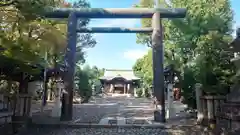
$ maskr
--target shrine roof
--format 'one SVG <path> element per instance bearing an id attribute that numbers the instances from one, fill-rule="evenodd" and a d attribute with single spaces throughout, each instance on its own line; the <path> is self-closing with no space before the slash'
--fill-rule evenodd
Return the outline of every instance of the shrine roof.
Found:
<path id="1" fill-rule="evenodd" d="M 111 80 L 118 77 L 121 77 L 127 80 L 139 80 L 140 78 L 135 76 L 135 75 L 133 71 L 134 70 L 125 70 L 109 69 L 105 69 L 104 76 L 103 76 L 98 79 L 103 80 Z"/>

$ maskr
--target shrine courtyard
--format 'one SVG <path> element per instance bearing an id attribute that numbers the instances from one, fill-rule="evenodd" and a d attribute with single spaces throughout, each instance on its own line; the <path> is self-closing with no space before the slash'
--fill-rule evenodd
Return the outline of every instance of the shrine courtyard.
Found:
<path id="1" fill-rule="evenodd" d="M 31 134 L 40 135 L 75 135 L 79 134 L 84 135 L 111 135 L 125 134 L 132 135 L 144 135 L 165 134 L 174 133 L 186 134 L 186 130 L 192 129 L 193 127 L 195 131 L 197 127 L 192 123 L 194 122 L 190 117 L 184 110 L 185 106 L 179 102 L 173 102 L 176 107 L 176 119 L 168 120 L 167 124 L 159 124 L 153 122 L 153 115 L 154 107 L 150 99 L 144 98 L 139 98 L 129 97 L 121 95 L 114 95 L 108 96 L 104 95 L 101 97 L 94 97 L 89 103 L 81 104 L 74 104 L 73 109 L 73 120 L 70 122 L 64 123 L 50 117 L 52 105 L 53 104 L 49 103 L 43 114 L 39 112 L 34 113 L 32 117 L 34 123 L 25 131 L 21 132 L 21 134 L 28 135 L 33 135 Z M 193 132 L 193 129 L 188 132 Z M 200 129 L 195 132 L 200 131 Z"/>

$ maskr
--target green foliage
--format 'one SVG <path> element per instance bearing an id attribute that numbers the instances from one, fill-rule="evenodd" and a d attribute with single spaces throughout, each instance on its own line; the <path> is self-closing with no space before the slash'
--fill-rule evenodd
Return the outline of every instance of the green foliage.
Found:
<path id="1" fill-rule="evenodd" d="M 1 55 L 17 61 L 21 61 L 30 65 L 40 64 L 52 68 L 59 64 L 63 64 L 63 60 L 66 46 L 67 44 L 66 40 L 67 22 L 66 20 L 52 20 L 44 18 L 41 14 L 45 9 L 45 8 L 50 6 L 53 7 L 90 7 L 90 4 L 84 0 L 74 1 L 76 2 L 68 4 L 63 0 L 24 0 L 20 1 L 16 0 L 11 0 L 7 1 L 5 0 L 0 2 L 0 23 L 1 21 L 0 30 L 0 47 L 5 49 L 0 51 Z M 76 56 L 76 63 L 81 64 L 85 62 L 85 52 L 82 50 L 85 48 L 93 47 L 96 43 L 91 34 L 82 34 L 78 36 L 78 42 Z M 79 19 L 78 23 L 79 27 L 84 27 L 88 25 L 90 19 Z M 46 63 L 44 60 L 45 52 L 47 52 L 48 59 Z M 19 69 L 24 69 L 21 63 Z M 25 69 L 29 72 L 32 69 Z"/>
<path id="2" fill-rule="evenodd" d="M 92 34 L 88 33 L 80 33 L 82 34 L 77 34 L 77 46 L 76 51 L 77 49 L 76 56 L 76 62 L 77 64 L 81 64 L 85 63 L 85 51 L 84 53 L 83 49 L 90 48 L 94 47 L 95 46 L 97 42 L 96 41 L 93 37 Z M 72 5 L 73 8 L 90 8 L 90 3 L 85 0 L 79 0 L 75 2 Z M 78 19 L 78 25 L 79 29 L 81 27 L 86 27 L 89 23 L 90 19 Z"/>
<path id="3" fill-rule="evenodd" d="M 17 81 L 21 80 L 21 73 L 26 72 L 29 74 L 38 74 L 40 71 L 39 67 L 35 69 L 31 66 L 38 64 L 43 65 L 43 59 L 44 55 L 43 52 L 46 45 L 50 46 L 54 42 L 62 42 L 62 36 L 56 28 L 52 26 L 52 22 L 46 20 L 37 15 L 39 10 L 44 8 L 46 6 L 53 6 L 57 3 L 50 3 L 50 1 L 42 1 L 42 3 L 38 3 L 35 1 L 27 0 L 29 1 L 17 1 L 14 0 L 10 1 L 1 1 L 0 6 L 0 23 L 1 21 L 0 30 L 1 28 L 0 35 L 0 47 L 3 48 L 0 54 L 2 64 L 1 65 L 1 79 L 7 79 L 11 80 L 12 79 Z M 55 40 L 57 36 L 61 40 Z M 51 37 L 51 39 L 48 38 Z"/>
<path id="4" fill-rule="evenodd" d="M 192 108 L 196 108 L 196 99 L 194 88 L 196 83 L 196 79 L 194 75 L 194 70 L 190 67 L 185 67 L 183 75 L 184 82 L 183 80 L 182 85 L 182 93 L 181 93 L 183 97 L 184 97 L 183 102 L 184 103 L 188 104 L 188 107 Z"/>
<path id="5" fill-rule="evenodd" d="M 76 75 L 79 79 L 78 83 L 77 81 L 78 91 L 77 90 L 78 94 L 82 97 L 80 98 L 88 99 L 90 98 L 92 94 L 91 85 L 89 79 L 90 81 L 90 75 L 86 71 L 79 69 L 77 73 L 76 74 Z"/>
<path id="6" fill-rule="evenodd" d="M 151 94 L 150 95 L 151 91 L 148 87 L 148 89 L 144 89 L 145 91 L 145 95 L 143 95 L 147 98 L 150 98 Z"/>
<path id="7" fill-rule="evenodd" d="M 232 82 L 231 78 L 234 74 L 234 67 L 230 60 L 233 56 L 233 53 L 228 51 L 229 46 L 228 45 L 232 38 L 231 34 L 232 30 L 233 16 L 229 0 L 210 1 L 206 0 L 172 0 L 172 7 L 182 8 L 180 7 L 187 8 L 187 14 L 185 18 L 179 19 L 163 20 L 164 30 L 164 44 L 165 48 L 164 61 L 164 66 L 173 63 L 177 71 L 181 71 L 182 81 L 182 88 L 183 94 L 186 100 L 189 100 L 189 104 L 193 98 L 194 99 L 193 95 L 194 83 L 198 82 L 203 84 L 203 90 L 207 92 L 224 93 L 227 91 Z M 138 60 L 133 68 L 136 73 L 143 75 L 143 78 L 152 78 L 152 73 L 150 74 L 152 68 L 150 63 L 148 67 L 143 64 L 151 62 L 151 52 L 150 52 L 142 58 Z M 149 45 L 151 36 L 144 34 L 137 34 L 137 43 Z M 141 0 L 137 7 L 153 7 L 153 0 Z M 151 27 L 151 19 L 143 19 L 142 22 L 143 27 Z M 160 0 L 161 6 L 168 7 L 163 0 Z M 146 83 L 152 82 L 145 79 Z"/>
<path id="8" fill-rule="evenodd" d="M 143 89 L 141 88 L 137 88 L 136 91 L 137 97 L 142 97 L 143 91 Z"/>
<path id="9" fill-rule="evenodd" d="M 88 101 L 89 99 L 92 95 L 92 87 L 93 85 L 97 85 L 99 88 L 99 82 L 98 78 L 103 75 L 103 69 L 99 69 L 95 66 L 92 67 L 92 68 L 88 65 L 86 65 L 82 68 L 78 67 L 76 70 L 75 78 L 76 80 L 77 89 L 76 89 L 78 93 L 81 97 L 82 98 L 86 100 L 84 101 Z"/>
<path id="10" fill-rule="evenodd" d="M 138 77 L 142 78 L 143 82 L 141 83 L 152 85 L 152 77 L 153 73 L 152 70 L 152 51 L 150 50 L 147 55 L 143 56 L 143 58 L 138 59 L 133 67 L 133 70 Z"/>
<path id="11" fill-rule="evenodd" d="M 28 0 L 24 1 L 19 1 L 14 0 L 10 1 L 3 1 L 0 5 L 1 5 L 0 10 L 1 10 L 0 17 L 1 22 L 0 29 L 2 30 L 0 33 L 0 45 L 5 51 L 1 51 L 1 55 L 27 63 L 31 65 L 39 64 L 41 65 L 45 64 L 44 60 L 45 51 L 47 50 L 50 52 L 58 46 L 62 48 L 55 51 L 56 52 L 63 52 L 63 48 L 65 48 L 65 37 L 62 30 L 57 28 L 58 26 L 55 21 L 52 21 L 42 18 L 39 13 L 47 6 L 57 6 L 59 2 L 55 1 L 55 2 L 47 0 L 39 1 Z M 22 69 L 25 67 L 20 67 L 18 68 Z"/>

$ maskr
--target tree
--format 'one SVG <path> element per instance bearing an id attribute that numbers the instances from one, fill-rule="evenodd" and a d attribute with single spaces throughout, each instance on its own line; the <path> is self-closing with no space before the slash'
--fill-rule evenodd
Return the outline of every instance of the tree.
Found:
<path id="1" fill-rule="evenodd" d="M 232 53 L 227 51 L 228 47 L 228 44 L 231 39 L 232 25 L 232 21 L 233 17 L 231 9 L 229 0 L 210 1 L 198 0 L 172 0 L 172 6 L 180 8 L 182 7 L 187 8 L 187 14 L 185 18 L 179 19 L 163 20 L 164 30 L 165 62 L 165 64 L 169 63 L 174 63 L 175 67 L 182 72 L 182 77 L 190 76 L 195 80 L 191 82 L 193 83 L 198 82 L 203 84 L 203 89 L 207 92 L 214 90 L 225 92 L 227 87 L 231 82 L 231 77 L 234 73 L 233 68 L 234 68 L 230 60 L 233 55 Z M 150 43 L 150 36 L 145 34 L 137 34 L 137 43 L 149 45 Z M 153 7 L 153 0 L 141 0 L 137 7 Z M 151 23 L 151 19 L 143 19 L 142 22 L 143 27 L 149 27 Z M 193 90 L 193 85 L 195 84 L 190 84 L 190 82 L 182 82 L 186 85 L 190 85 L 185 87 L 191 88 L 191 93 Z M 164 2 L 165 1 L 160 0 L 160 2 L 163 6 L 168 7 Z M 191 70 L 191 72 L 187 72 L 186 70 Z M 183 78 L 186 81 L 190 79 Z M 168 57 L 172 55 L 175 57 Z"/>
<path id="2" fill-rule="evenodd" d="M 85 100 L 83 101 L 87 101 L 90 98 L 92 93 L 91 89 L 91 85 L 89 79 L 90 81 L 90 77 L 88 73 L 89 72 L 87 72 L 83 70 L 80 69 L 82 68 L 78 68 L 76 75 L 76 77 L 80 78 L 79 79 L 77 83 L 78 89 L 77 91 L 81 98 Z"/>
<path id="3" fill-rule="evenodd" d="M 0 29 L 0 41 L 1 55 L 9 58 L 18 60 L 31 65 L 36 65 L 46 66 L 49 68 L 60 68 L 56 66 L 64 65 L 64 56 L 67 43 L 66 41 L 67 31 L 67 20 L 53 20 L 45 18 L 42 14 L 46 7 L 79 7 L 90 7 L 90 4 L 84 0 L 80 0 L 75 2 L 71 4 L 67 3 L 63 0 L 25 0 L 21 1 L 15 0 L 10 1 L 0 1 L 0 18 L 1 22 Z M 76 55 L 76 63 L 81 64 L 85 62 L 84 53 L 84 48 L 94 47 L 96 42 L 90 34 L 82 34 L 77 36 L 78 43 Z M 89 23 L 89 19 L 80 19 L 78 23 L 78 27 L 85 27 Z M 49 59 L 46 63 L 44 59 L 46 51 Z M 29 73 L 34 72 L 30 69 L 24 69 Z M 21 66 L 24 64 L 20 64 L 20 69 L 26 68 L 26 66 Z"/>
<path id="4" fill-rule="evenodd" d="M 91 48 L 95 46 L 97 42 L 96 41 L 90 33 L 84 34 L 80 33 L 82 34 L 77 34 L 78 38 L 77 36 L 77 45 L 76 60 L 77 64 L 81 64 L 85 63 L 85 57 L 84 59 L 85 52 L 82 50 L 86 48 Z M 73 8 L 90 8 L 90 3 L 85 0 L 79 0 L 75 2 L 72 5 Z M 78 28 L 82 27 L 86 27 L 89 23 L 90 19 L 79 19 L 78 26 Z"/>
<path id="5" fill-rule="evenodd" d="M 66 46 L 66 29 L 60 25 L 59 26 L 59 21 L 49 20 L 40 15 L 45 9 L 46 7 L 50 6 L 54 7 L 61 6 L 61 1 L 45 0 L 40 1 L 38 0 L 25 0 L 21 1 L 17 0 L 13 0 L 11 1 L 1 1 L 0 6 L 0 18 L 1 22 L 0 29 L 1 29 L 0 36 L 0 46 L 2 49 L 1 53 L 1 57 L 7 60 L 5 65 L 1 65 L 1 69 L 12 66 L 14 68 L 10 68 L 11 74 L 4 72 L 4 76 L 7 76 L 8 81 L 10 82 L 17 77 L 21 79 L 16 80 L 20 82 L 19 88 L 19 92 L 22 89 L 27 90 L 27 83 L 32 75 L 40 74 L 44 66 L 50 67 L 55 64 L 61 54 L 63 54 Z M 45 52 L 47 51 L 51 59 L 46 63 L 44 60 Z M 23 75 L 26 71 L 29 75 L 26 79 L 22 79 L 24 75 Z M 37 66 L 39 68 L 34 69 L 33 65 Z M 37 69 L 37 74 L 35 70 Z M 37 77 L 38 79 L 41 77 Z"/>
<path id="6" fill-rule="evenodd" d="M 48 50 L 52 50 L 52 48 L 57 48 L 54 46 L 60 46 L 61 49 L 57 51 L 63 52 L 63 47 L 64 49 L 66 44 L 65 39 L 65 33 L 58 28 L 57 27 L 56 21 L 47 20 L 41 17 L 39 13 L 47 6 L 55 6 L 60 3 L 53 3 L 50 1 L 43 1 L 38 4 L 38 1 L 34 1 L 28 0 L 30 1 L 13 1 L 12 5 L 5 4 L 1 9 L 1 34 L 1 42 L 0 46 L 5 49 L 0 53 L 9 57 L 13 57 L 14 59 L 18 59 L 29 62 L 33 64 L 43 64 L 44 51 Z"/>
<path id="7" fill-rule="evenodd" d="M 3 54 L 6 55 L 18 54 L 16 58 L 21 58 L 24 60 L 30 59 L 30 61 L 38 63 L 43 61 L 44 54 L 46 50 L 48 51 L 49 61 L 48 63 L 53 63 L 50 65 L 57 65 L 52 61 L 63 61 L 63 57 L 66 46 L 66 20 L 61 21 L 57 20 L 51 20 L 44 18 L 41 14 L 47 6 L 58 7 L 66 7 L 66 3 L 64 0 L 35 0 L 19 1 L 13 0 L 11 1 L 3 1 L 0 3 L 2 12 L 0 13 L 1 17 L 1 29 L 5 30 L 1 32 L 1 47 L 6 48 Z M 83 49 L 86 48 L 93 47 L 96 43 L 91 34 L 82 34 L 77 36 L 78 42 L 77 51 L 76 55 L 77 63 L 84 63 L 84 54 Z M 67 3 L 68 7 L 90 7 L 90 4 L 84 0 L 80 0 L 68 5 Z M 89 23 L 89 19 L 80 19 L 77 27 L 85 27 Z M 19 49 L 26 52 L 19 53 Z M 35 58 L 40 58 L 40 60 L 36 60 Z M 30 8 L 24 8 L 28 6 Z"/>
<path id="8" fill-rule="evenodd" d="M 92 95 L 92 86 L 94 85 L 98 85 L 99 77 L 101 77 L 103 74 L 102 70 L 93 65 L 92 69 L 89 65 L 86 65 L 81 68 L 82 67 L 77 67 L 76 74 L 76 76 L 77 84 L 76 84 L 78 88 L 77 89 L 78 94 L 84 99 L 86 99 L 83 101 L 87 101 Z"/>
<path id="9" fill-rule="evenodd" d="M 148 84 L 150 87 L 152 84 L 152 78 L 153 74 L 152 69 L 152 52 L 150 49 L 146 55 L 136 61 L 136 63 L 133 67 L 133 70 L 137 76 L 143 79 L 143 83 Z"/>

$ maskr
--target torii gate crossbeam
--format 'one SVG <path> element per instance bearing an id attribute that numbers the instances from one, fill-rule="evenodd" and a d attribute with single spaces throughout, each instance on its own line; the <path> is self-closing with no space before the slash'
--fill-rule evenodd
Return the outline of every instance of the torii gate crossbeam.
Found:
<path id="1" fill-rule="evenodd" d="M 74 12 L 76 17 L 79 18 L 126 18 L 152 18 L 153 14 L 157 12 L 158 12 L 161 14 L 161 18 L 181 18 L 185 17 L 186 13 L 186 9 L 182 8 L 48 8 L 44 13 L 46 17 L 51 18 L 68 18 L 70 14 L 70 13 Z"/>

